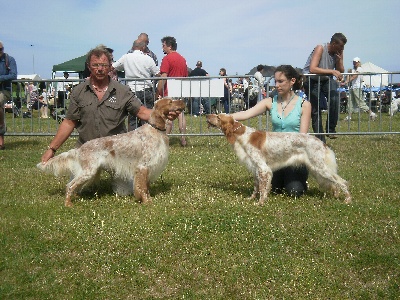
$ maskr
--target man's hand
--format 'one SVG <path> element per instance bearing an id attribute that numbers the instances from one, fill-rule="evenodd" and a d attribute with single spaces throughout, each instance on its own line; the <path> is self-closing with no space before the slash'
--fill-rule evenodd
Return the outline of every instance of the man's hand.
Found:
<path id="1" fill-rule="evenodd" d="M 55 136 L 50 144 L 48 148 L 43 154 L 41 159 L 42 163 L 46 163 L 50 158 L 54 157 L 55 153 L 56 150 L 66 141 L 73 131 L 77 124 L 77 121 L 71 120 L 65 118 L 61 124 Z"/>
<path id="2" fill-rule="evenodd" d="M 41 160 L 41 161 L 44 165 L 50 158 L 54 157 L 54 151 L 51 149 L 47 149 L 43 154 Z"/>
<path id="3" fill-rule="evenodd" d="M 342 60 L 343 58 L 343 51 L 339 51 L 341 52 L 336 52 L 336 54 L 335 54 L 337 59 Z"/>
<path id="4" fill-rule="evenodd" d="M 167 119 L 171 121 L 175 120 L 179 116 L 181 112 L 180 110 L 175 110 L 177 111 L 170 111 L 167 117 Z"/>
<path id="5" fill-rule="evenodd" d="M 337 70 L 332 70 L 332 75 L 336 77 L 339 81 L 343 80 L 343 75 Z"/>

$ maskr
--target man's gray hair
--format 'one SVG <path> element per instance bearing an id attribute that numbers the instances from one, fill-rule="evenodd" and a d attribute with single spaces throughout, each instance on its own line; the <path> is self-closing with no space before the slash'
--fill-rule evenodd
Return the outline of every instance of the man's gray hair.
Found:
<path id="1" fill-rule="evenodd" d="M 135 40 L 133 43 L 132 47 L 133 51 L 135 49 L 143 49 L 146 45 L 147 44 L 143 41 L 139 40 Z"/>

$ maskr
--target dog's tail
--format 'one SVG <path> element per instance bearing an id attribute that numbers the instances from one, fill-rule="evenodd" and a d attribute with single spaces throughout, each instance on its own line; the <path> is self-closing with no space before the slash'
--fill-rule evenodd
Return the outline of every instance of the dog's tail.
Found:
<path id="1" fill-rule="evenodd" d="M 76 151 L 77 150 L 73 149 L 72 150 L 60 154 L 50 159 L 45 163 L 38 163 L 37 166 L 38 168 L 46 173 L 55 175 L 56 176 L 71 175 L 72 173 L 72 166 L 69 164 L 74 161 L 75 155 Z"/>
<path id="2" fill-rule="evenodd" d="M 328 167 L 336 174 L 337 174 L 337 164 L 335 155 L 333 151 L 328 147 L 326 147 L 325 156 L 325 162 Z"/>

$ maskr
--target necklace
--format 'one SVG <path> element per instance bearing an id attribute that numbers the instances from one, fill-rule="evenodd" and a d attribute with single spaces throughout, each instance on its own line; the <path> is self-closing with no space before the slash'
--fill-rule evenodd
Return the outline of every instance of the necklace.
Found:
<path id="1" fill-rule="evenodd" d="M 282 110 L 282 115 L 283 115 L 285 110 L 290 103 L 293 99 L 295 95 L 294 93 L 293 95 L 284 107 L 284 103 L 283 101 L 281 102 Z"/>
<path id="2" fill-rule="evenodd" d="M 100 93 L 105 92 L 108 90 L 108 86 L 104 87 L 106 88 L 102 90 L 97 87 L 93 84 L 92 83 L 93 88 L 98 92 Z"/>

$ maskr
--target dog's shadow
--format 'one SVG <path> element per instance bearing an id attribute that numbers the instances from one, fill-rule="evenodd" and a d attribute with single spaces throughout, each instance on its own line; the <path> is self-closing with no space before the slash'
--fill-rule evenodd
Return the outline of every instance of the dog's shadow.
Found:
<path id="1" fill-rule="evenodd" d="M 116 195 L 112 188 L 112 180 L 111 176 L 106 178 L 101 178 L 98 182 L 94 183 L 89 186 L 83 188 L 83 189 L 73 196 L 73 199 L 82 199 L 82 201 L 93 202 L 100 200 L 104 197 L 111 197 Z M 160 194 L 166 193 L 172 189 L 172 184 L 163 180 L 160 178 L 155 182 L 150 184 L 150 188 L 149 191 L 152 198 Z M 56 196 L 65 195 L 65 184 L 64 187 L 60 186 L 54 187 L 49 190 L 49 194 L 52 196 Z M 122 197 L 127 197 L 131 198 L 135 202 L 140 203 L 134 196 L 133 194 Z"/>
<path id="2" fill-rule="evenodd" d="M 22 150 L 27 149 L 25 150 L 30 150 L 40 144 L 40 141 L 35 140 L 31 139 L 23 140 L 14 140 L 10 139 L 6 144 L 7 150 Z"/>
<path id="3" fill-rule="evenodd" d="M 240 181 L 236 183 L 238 184 L 223 185 L 222 188 L 220 183 L 212 183 L 210 184 L 213 188 L 218 189 L 222 189 L 227 191 L 231 191 L 240 195 L 245 198 L 249 198 L 252 195 L 254 188 L 252 184 L 249 184 L 245 181 Z M 307 196 L 309 197 L 323 199 L 325 195 L 324 192 L 320 191 L 317 187 L 309 187 L 305 193 L 301 196 Z M 290 195 L 286 192 L 279 192 L 271 190 L 268 196 L 281 196 L 291 198 L 296 198 Z"/>

